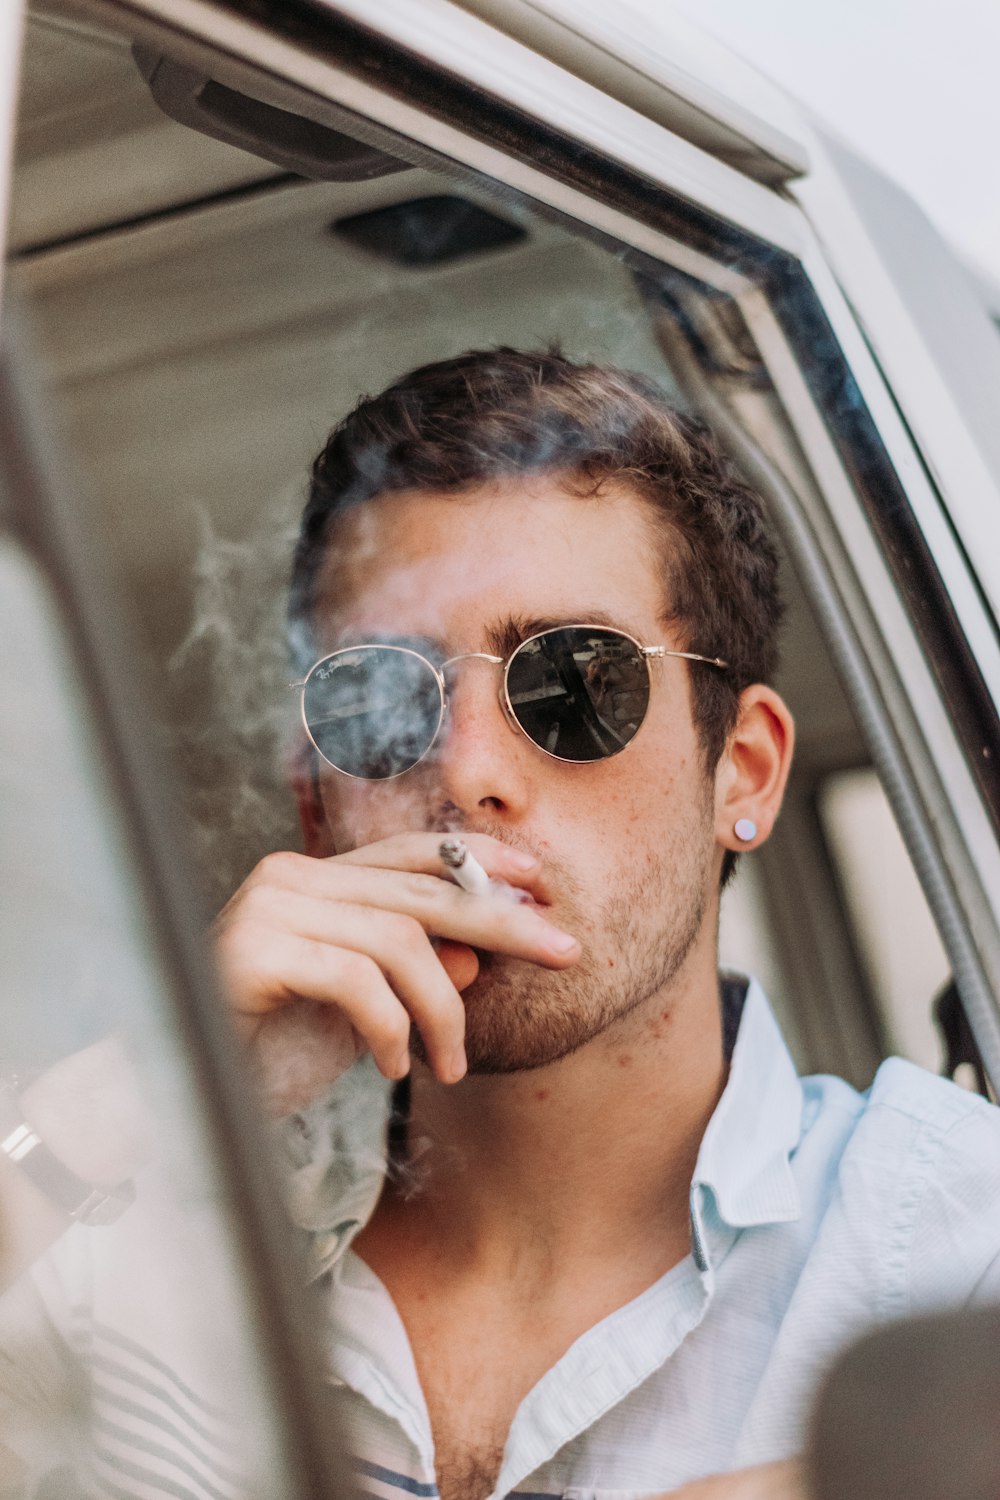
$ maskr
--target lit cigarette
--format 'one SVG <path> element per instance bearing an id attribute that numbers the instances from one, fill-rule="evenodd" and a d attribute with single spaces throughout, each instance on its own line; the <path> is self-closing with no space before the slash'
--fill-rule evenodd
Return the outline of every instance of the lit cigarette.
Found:
<path id="1" fill-rule="evenodd" d="M 448 874 L 462 889 L 474 895 L 483 895 L 490 894 L 493 887 L 490 877 L 461 840 L 456 838 L 447 838 L 442 840 L 439 846 L 440 857 Z"/>

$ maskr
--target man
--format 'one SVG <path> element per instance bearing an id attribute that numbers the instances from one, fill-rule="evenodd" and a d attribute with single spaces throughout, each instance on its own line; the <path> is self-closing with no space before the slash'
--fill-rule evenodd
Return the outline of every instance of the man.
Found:
<path id="1" fill-rule="evenodd" d="M 813 1383 L 834 1350 L 865 1323 L 938 1300 L 965 1301 L 998 1285 L 1000 1132 L 991 1106 L 902 1062 L 886 1063 L 864 1099 L 836 1079 L 798 1081 L 759 987 L 718 978 L 716 947 L 720 889 L 736 857 L 765 841 L 777 816 L 792 754 L 793 720 L 772 685 L 780 608 L 776 556 L 757 498 L 735 479 L 698 425 L 672 411 L 645 378 L 502 349 L 420 369 L 347 417 L 316 462 L 294 569 L 292 611 L 308 735 L 296 776 L 307 853 L 270 855 L 219 917 L 219 961 L 276 1113 L 291 1114 L 292 1207 L 308 1229 L 329 1303 L 331 1360 L 365 1490 L 375 1495 L 632 1497 L 671 1494 L 718 1500 L 803 1494 L 796 1464 Z M 449 881 L 439 852 L 442 833 L 459 834 L 497 885 L 472 896 Z"/>

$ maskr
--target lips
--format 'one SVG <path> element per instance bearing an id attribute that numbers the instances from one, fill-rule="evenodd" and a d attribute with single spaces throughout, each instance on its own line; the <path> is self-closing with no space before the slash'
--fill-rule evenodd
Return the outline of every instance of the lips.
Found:
<path id="1" fill-rule="evenodd" d="M 537 873 L 530 876 L 528 886 L 511 883 L 516 879 L 525 877 L 506 876 L 502 871 L 497 871 L 495 877 L 511 888 L 519 901 L 541 910 L 548 910 L 552 905 L 544 868 Z M 439 830 L 456 837 L 474 839 L 480 835 L 492 839 L 510 849 L 528 855 L 541 861 L 542 857 L 529 841 L 522 839 L 515 840 L 504 830 L 486 827 L 475 827 L 464 824 L 458 827 L 452 826 Z M 483 850 L 477 857 L 489 864 L 488 854 Z M 469 849 L 476 853 L 474 844 L 470 842 Z"/>

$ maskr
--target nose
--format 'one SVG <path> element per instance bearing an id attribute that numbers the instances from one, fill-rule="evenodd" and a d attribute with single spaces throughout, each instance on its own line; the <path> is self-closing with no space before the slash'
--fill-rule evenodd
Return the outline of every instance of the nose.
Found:
<path id="1" fill-rule="evenodd" d="M 479 809 L 517 819 L 528 807 L 531 771 L 530 759 L 531 748 L 524 736 L 512 729 L 501 706 L 501 663 L 498 658 L 478 654 L 446 663 L 448 710 L 434 758 L 439 793 L 464 816 L 472 818 Z"/>

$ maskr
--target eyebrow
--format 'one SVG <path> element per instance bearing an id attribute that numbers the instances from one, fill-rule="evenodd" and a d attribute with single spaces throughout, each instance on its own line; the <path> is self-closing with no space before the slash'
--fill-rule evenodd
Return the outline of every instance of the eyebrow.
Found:
<path id="1" fill-rule="evenodd" d="M 499 618 L 484 630 L 484 646 L 490 653 L 506 659 L 526 640 L 545 631 L 579 625 L 594 625 L 622 631 L 641 641 L 641 634 L 634 626 L 611 615 L 605 609 L 580 609 L 568 614 L 537 616 L 511 615 Z M 364 644 L 381 644 L 401 646 L 417 651 L 438 664 L 452 654 L 454 643 L 449 644 L 428 635 L 388 631 L 349 630 L 339 638 L 334 649 L 345 649 Z"/>
<path id="2" fill-rule="evenodd" d="M 524 641 L 544 631 L 578 625 L 597 625 L 624 632 L 640 639 L 634 628 L 600 609 L 582 609 L 571 614 L 531 617 L 512 615 L 495 622 L 485 630 L 486 645 L 492 654 L 507 657 Z"/>

